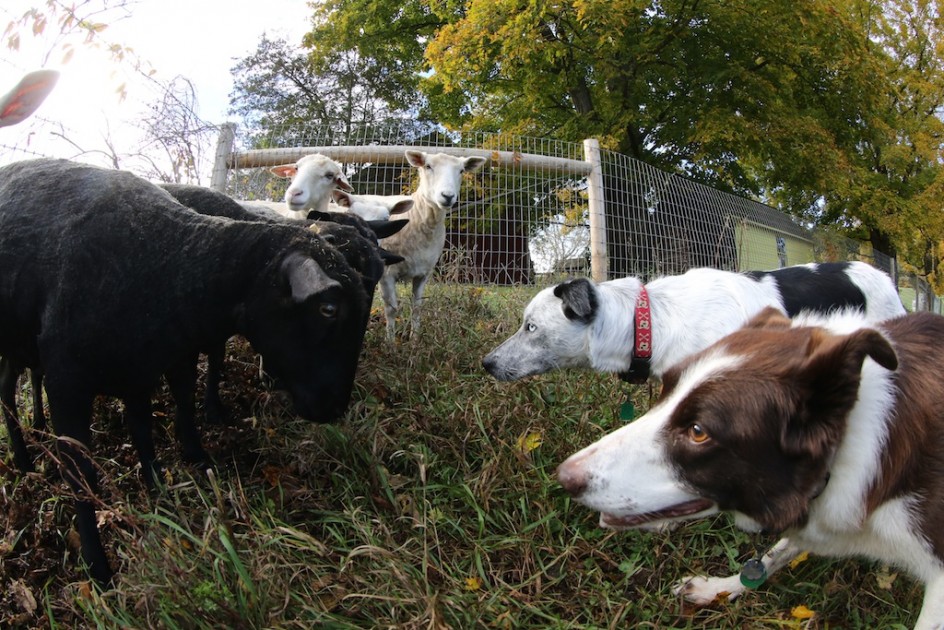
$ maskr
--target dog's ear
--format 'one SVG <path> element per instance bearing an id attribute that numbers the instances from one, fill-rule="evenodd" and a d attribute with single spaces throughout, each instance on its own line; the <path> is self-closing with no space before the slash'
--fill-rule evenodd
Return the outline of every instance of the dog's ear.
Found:
<path id="1" fill-rule="evenodd" d="M 597 309 L 597 301 L 596 290 L 592 282 L 585 278 L 580 278 L 566 281 L 554 287 L 554 295 L 562 300 L 562 309 L 566 318 L 588 324 L 593 320 Z"/>
<path id="2" fill-rule="evenodd" d="M 846 417 L 858 398 L 862 367 L 866 357 L 870 357 L 881 366 L 889 370 L 898 369 L 897 357 L 889 341 L 875 329 L 860 329 L 848 335 L 834 335 L 821 328 L 811 329 L 804 362 L 799 368 L 795 379 L 808 393 L 805 403 L 807 409 L 786 426 L 782 438 L 786 452 L 819 459 L 829 457 L 836 446 L 844 429 Z"/>

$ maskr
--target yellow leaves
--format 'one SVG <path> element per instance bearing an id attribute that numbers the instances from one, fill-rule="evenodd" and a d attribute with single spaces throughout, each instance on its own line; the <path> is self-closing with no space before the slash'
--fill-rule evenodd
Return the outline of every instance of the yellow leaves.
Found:
<path id="1" fill-rule="evenodd" d="M 516 445 L 518 450 L 524 454 L 528 454 L 540 447 L 543 443 L 541 434 L 536 432 L 522 434 L 518 439 Z"/>
<path id="2" fill-rule="evenodd" d="M 804 605 L 800 605 L 791 609 L 791 615 L 794 619 L 803 620 L 811 619 L 815 617 L 816 613 Z"/>
<path id="3" fill-rule="evenodd" d="M 464 584 L 464 590 L 471 592 L 476 592 L 481 590 L 483 584 L 481 579 L 475 576 L 471 576 L 466 578 Z"/>
<path id="4" fill-rule="evenodd" d="M 791 570 L 796 568 L 800 564 L 808 560 L 809 556 L 808 552 L 804 551 L 791 560 L 789 564 L 789 567 Z"/>

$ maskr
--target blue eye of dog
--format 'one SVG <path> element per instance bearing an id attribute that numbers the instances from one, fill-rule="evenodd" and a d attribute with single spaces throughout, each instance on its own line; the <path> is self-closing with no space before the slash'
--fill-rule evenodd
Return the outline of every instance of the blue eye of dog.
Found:
<path id="1" fill-rule="evenodd" d="M 532 323 L 527 323 L 525 329 L 529 332 L 533 332 L 537 329 L 536 325 Z"/>

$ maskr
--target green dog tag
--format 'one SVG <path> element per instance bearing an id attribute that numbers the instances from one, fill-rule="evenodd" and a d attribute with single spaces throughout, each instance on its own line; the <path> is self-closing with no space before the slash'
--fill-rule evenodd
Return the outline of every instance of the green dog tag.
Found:
<path id="1" fill-rule="evenodd" d="M 635 409 L 633 403 L 629 400 L 628 400 L 622 404 L 620 408 L 620 419 L 626 422 L 632 421 L 635 416 Z"/>
<path id="2" fill-rule="evenodd" d="M 767 577 L 766 569 L 760 559 L 754 558 L 744 563 L 740 576 L 740 581 L 745 587 L 753 589 L 763 584 Z"/>

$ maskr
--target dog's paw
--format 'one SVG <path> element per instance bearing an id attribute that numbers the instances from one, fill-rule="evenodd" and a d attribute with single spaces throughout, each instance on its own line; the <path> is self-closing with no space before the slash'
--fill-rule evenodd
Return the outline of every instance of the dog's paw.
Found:
<path id="1" fill-rule="evenodd" d="M 738 575 L 726 577 L 687 576 L 674 585 L 672 591 L 674 595 L 683 597 L 687 601 L 700 606 L 705 606 L 715 602 L 725 600 L 732 601 L 744 592 L 745 588 L 742 584 Z"/>

